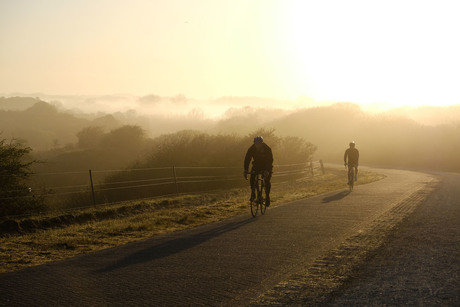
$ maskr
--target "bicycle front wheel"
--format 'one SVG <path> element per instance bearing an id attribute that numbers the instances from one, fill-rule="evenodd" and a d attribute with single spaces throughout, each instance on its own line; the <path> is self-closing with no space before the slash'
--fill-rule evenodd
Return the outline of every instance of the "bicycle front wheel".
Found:
<path id="1" fill-rule="evenodd" d="M 350 168 L 348 172 L 348 180 L 349 190 L 350 192 L 353 191 L 354 185 L 354 176 L 355 178 L 354 173 L 354 168 Z"/>
<path id="2" fill-rule="evenodd" d="M 259 194 L 259 198 L 258 196 L 259 201 L 260 211 L 262 215 L 265 214 L 266 210 L 266 201 L 265 197 L 264 184 L 262 184 L 260 188 Z"/>

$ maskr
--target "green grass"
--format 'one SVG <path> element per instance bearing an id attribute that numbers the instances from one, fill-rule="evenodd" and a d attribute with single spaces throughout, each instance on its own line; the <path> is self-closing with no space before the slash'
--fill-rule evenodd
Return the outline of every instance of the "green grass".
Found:
<path id="1" fill-rule="evenodd" d="M 133 202 L 77 211 L 63 215 L 52 215 L 29 218 L 27 224 L 17 220 L 19 225 L 30 225 L 20 234 L 11 234 L 0 237 L 0 272 L 6 272 L 37 265 L 128 243 L 162 234 L 194 227 L 205 224 L 226 219 L 233 216 L 244 214 L 250 216 L 250 211 L 248 203 L 249 188 L 192 195 L 186 195 Z M 307 178 L 296 182 L 273 184 L 271 196 L 272 206 L 340 189 L 346 189 L 346 171 L 328 170 L 325 175 Z M 364 184 L 383 179 L 383 175 L 361 171 L 358 184 Z"/>

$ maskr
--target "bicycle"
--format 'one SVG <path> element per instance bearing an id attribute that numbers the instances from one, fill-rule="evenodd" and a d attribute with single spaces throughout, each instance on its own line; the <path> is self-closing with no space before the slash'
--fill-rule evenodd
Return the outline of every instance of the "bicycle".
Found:
<path id="1" fill-rule="evenodd" d="M 353 192 L 354 184 L 354 183 L 356 179 L 356 166 L 349 166 L 348 164 L 348 184 L 350 193 L 352 190 Z M 347 166 L 347 164 L 345 164 L 345 169 Z"/>
<path id="2" fill-rule="evenodd" d="M 265 181 L 264 176 L 262 172 L 257 172 L 256 174 L 255 183 L 255 187 L 252 188 L 251 195 L 255 195 L 255 198 L 251 197 L 250 203 L 251 213 L 253 217 L 256 217 L 259 209 L 261 214 L 265 214 L 266 210 L 265 189 Z"/>

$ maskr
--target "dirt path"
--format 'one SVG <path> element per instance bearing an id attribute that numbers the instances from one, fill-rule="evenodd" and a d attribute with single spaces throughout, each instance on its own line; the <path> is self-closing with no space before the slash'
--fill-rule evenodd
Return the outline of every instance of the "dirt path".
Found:
<path id="1" fill-rule="evenodd" d="M 68 260 L 0 275 L 0 305 L 73 305 L 243 305 L 276 302 L 277 298 L 289 298 L 289 293 L 296 293 L 298 298 L 302 299 L 302 292 L 279 285 L 295 276 L 304 276 L 313 267 L 320 269 L 317 275 L 320 284 L 328 266 L 334 263 L 340 271 L 340 258 L 354 257 L 361 250 L 374 250 L 382 243 L 375 239 L 383 236 L 365 237 L 369 233 L 387 233 L 422 202 L 433 182 L 433 177 L 425 174 L 403 171 L 379 170 L 387 175 L 386 179 L 370 184 L 356 187 L 354 192 L 339 191 L 270 208 L 265 216 L 254 219 L 247 215 L 189 230 L 166 235 Z M 339 290 L 345 284 L 341 281 L 329 288 Z M 358 246 L 355 250 L 349 248 L 344 252 L 344 242 L 349 246 Z M 361 263 L 359 259 L 342 263 Z M 361 257 L 366 258 L 371 252 L 363 252 Z M 335 292 L 325 292 L 329 296 Z"/>

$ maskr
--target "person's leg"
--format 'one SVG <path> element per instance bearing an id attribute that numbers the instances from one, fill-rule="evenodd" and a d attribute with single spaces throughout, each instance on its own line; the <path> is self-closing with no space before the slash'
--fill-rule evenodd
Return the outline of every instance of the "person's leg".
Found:
<path id="1" fill-rule="evenodd" d="M 269 172 L 265 177 L 264 179 L 265 181 L 266 200 L 266 206 L 269 206 L 270 204 L 270 198 L 271 184 L 271 180 L 272 172 Z"/>
<path id="2" fill-rule="evenodd" d="M 265 184 L 266 194 L 268 195 L 270 194 L 271 186 L 271 178 L 272 174 L 271 172 L 264 178 L 265 180 Z"/>

